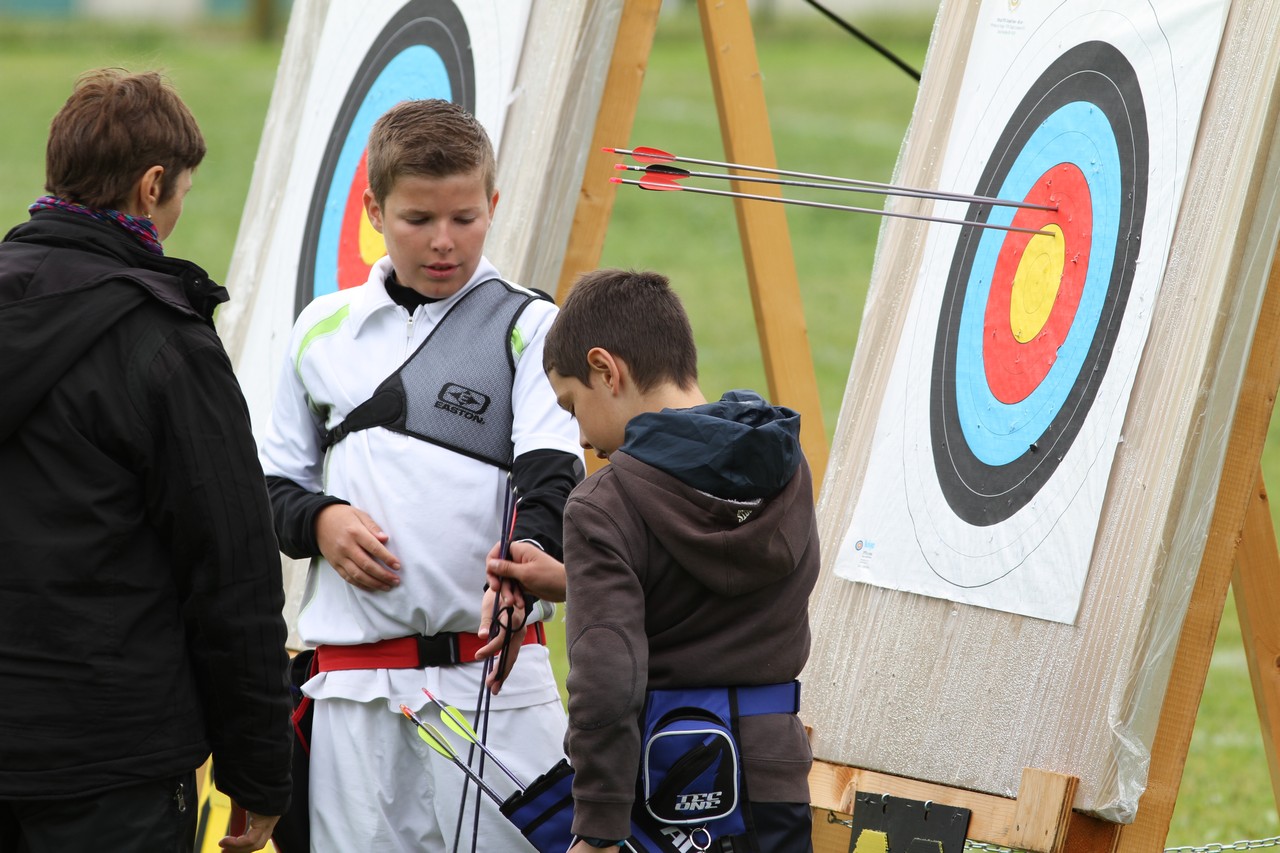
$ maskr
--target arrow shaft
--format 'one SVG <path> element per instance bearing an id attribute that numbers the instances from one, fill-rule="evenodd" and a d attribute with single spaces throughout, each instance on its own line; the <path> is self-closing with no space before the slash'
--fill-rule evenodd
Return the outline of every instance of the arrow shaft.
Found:
<path id="1" fill-rule="evenodd" d="M 498 805 L 502 804 L 503 798 L 493 789 L 462 760 L 453 749 L 441 732 L 423 721 L 406 706 L 402 706 L 402 712 L 417 726 L 420 738 L 426 742 L 435 751 L 450 761 L 461 770 Z"/>
<path id="2" fill-rule="evenodd" d="M 1054 236 L 1049 232 L 1026 228 L 965 220 L 894 211 L 784 198 L 695 187 L 688 187 L 672 184 L 658 189 L 763 201 L 826 209 L 838 210 L 940 223 L 1025 233 L 1044 236 Z M 648 189 L 642 182 L 615 178 L 616 182 Z"/>
<path id="3" fill-rule="evenodd" d="M 1056 207 L 1025 202 L 1006 200 L 991 197 L 918 189 L 889 184 L 878 184 L 874 182 L 861 182 L 845 179 L 835 183 L 828 181 L 800 181 L 787 179 L 684 170 L 682 177 L 731 180 L 749 183 L 819 189 L 847 192 L 920 198 L 941 201 L 960 201 L 975 204 L 982 204 L 1049 211 L 1056 211 Z M 646 167 L 619 164 L 619 168 L 629 171 L 648 171 Z"/>
<path id="4" fill-rule="evenodd" d="M 663 158 L 673 161 L 708 166 L 837 183 L 843 185 L 863 187 L 869 189 L 883 190 L 887 194 L 897 194 L 938 199 L 1052 210 L 1056 208 L 1018 202 L 991 197 L 936 190 L 926 190 L 885 183 L 814 173 L 687 157 L 681 157 L 662 152 Z M 612 148 L 608 150 L 621 155 L 640 158 L 648 155 L 634 150 Z M 727 176 L 733 179 L 750 180 L 750 176 Z"/>
<path id="5" fill-rule="evenodd" d="M 424 688 L 423 691 L 434 705 L 439 709 L 442 721 L 453 731 L 479 748 L 488 757 L 522 790 L 527 786 L 481 741 L 478 735 L 457 708 L 443 704 Z"/>

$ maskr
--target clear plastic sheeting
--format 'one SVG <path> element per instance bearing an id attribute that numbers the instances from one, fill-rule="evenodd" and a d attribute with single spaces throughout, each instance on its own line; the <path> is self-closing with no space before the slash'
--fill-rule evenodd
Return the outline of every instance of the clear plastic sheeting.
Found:
<path id="1" fill-rule="evenodd" d="M 865 478 L 874 429 L 917 273 L 925 228 L 899 220 L 884 221 L 868 300 L 818 510 L 825 565 L 810 608 L 815 642 L 804 680 L 802 712 L 818 759 L 997 795 L 1016 796 L 1024 767 L 1078 776 L 1076 808 L 1114 822 L 1132 822 L 1147 781 L 1152 746 L 1182 626 L 1219 496 L 1237 502 L 1240 518 L 1254 484 L 1223 481 L 1227 440 L 1242 392 L 1268 394 L 1275 389 L 1242 391 L 1245 367 L 1280 227 L 1275 126 L 1280 68 L 1280 5 L 1239 1 L 1232 5 L 1210 87 L 1165 273 L 1136 375 L 1115 456 L 1076 623 L 1056 623 L 836 578 L 831 565 Z M 913 119 L 894 180 L 913 186 L 935 186 L 978 4 L 945 3 L 939 14 Z"/>

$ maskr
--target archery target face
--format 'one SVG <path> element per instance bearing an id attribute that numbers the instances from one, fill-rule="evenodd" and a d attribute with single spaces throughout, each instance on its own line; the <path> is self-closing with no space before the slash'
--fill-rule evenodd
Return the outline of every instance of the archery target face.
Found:
<path id="1" fill-rule="evenodd" d="M 940 178 L 941 189 L 1053 208 L 1048 210 L 981 203 L 936 203 L 935 214 L 1044 232 L 1036 233 L 932 224 L 876 432 L 866 474 L 835 568 L 842 577 L 1069 623 L 1077 611 L 1120 429 L 1163 269 L 1212 62 L 1173 63 L 1177 41 L 1202 54 L 1184 2 L 1157 11 L 1150 3 L 1091 0 L 1035 9 L 985 1 L 974 38 Z"/>
<path id="2" fill-rule="evenodd" d="M 1047 236 L 966 227 L 960 235 L 948 275 L 935 343 L 929 420 L 936 478 L 951 513 L 971 524 L 985 527 L 1005 522 L 1030 503 L 1056 473 L 1086 422 L 1110 363 L 1136 269 L 1145 217 L 1148 141 L 1142 93 L 1131 65 L 1117 49 L 1097 41 L 1066 50 L 1035 82 L 1011 114 L 974 193 L 1050 206 L 1055 210 L 971 206 L 965 218 L 1050 232 Z"/>

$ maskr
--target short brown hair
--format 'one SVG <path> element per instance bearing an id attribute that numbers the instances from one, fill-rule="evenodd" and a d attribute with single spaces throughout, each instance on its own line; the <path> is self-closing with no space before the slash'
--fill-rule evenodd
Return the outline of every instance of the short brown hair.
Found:
<path id="1" fill-rule="evenodd" d="M 481 170 L 487 197 L 492 197 L 496 180 L 495 155 L 488 135 L 478 120 L 459 105 L 440 99 L 422 99 L 399 102 L 376 121 L 369 135 L 367 164 L 370 189 L 379 205 L 384 204 L 397 179 L 406 175 L 440 178 Z"/>
<path id="2" fill-rule="evenodd" d="M 169 83 L 157 71 L 132 74 L 120 68 L 102 68 L 82 74 L 69 98 L 51 123 L 46 153 L 46 191 L 57 197 L 93 207 L 110 208 L 120 207 L 137 181 L 154 165 L 163 166 L 166 178 L 175 178 L 185 170 L 196 168 L 206 155 L 206 144 L 195 119 Z M 177 180 L 162 180 L 160 202 L 169 199 L 177 189 Z"/>
<path id="3" fill-rule="evenodd" d="M 666 277 L 656 272 L 613 269 L 603 269 L 585 274 L 574 285 L 544 341 L 543 368 L 591 385 L 587 354 L 591 348 L 600 347 L 624 361 L 641 391 L 648 391 L 666 380 L 685 390 L 697 383 L 697 353 L 691 326 L 681 302 Z"/>

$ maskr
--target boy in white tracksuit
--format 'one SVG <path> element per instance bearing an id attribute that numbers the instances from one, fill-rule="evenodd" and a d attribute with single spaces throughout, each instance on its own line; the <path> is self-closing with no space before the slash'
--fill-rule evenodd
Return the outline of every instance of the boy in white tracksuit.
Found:
<path id="1" fill-rule="evenodd" d="M 386 241 L 388 256 L 375 264 L 365 285 L 321 297 L 304 309 L 295 325 L 269 430 L 261 448 L 282 551 L 312 560 L 297 629 L 322 670 L 303 689 L 316 702 L 310 756 L 310 820 L 313 851 L 442 851 L 452 849 L 464 775 L 428 749 L 398 710 L 401 703 L 432 717 L 424 687 L 445 703 L 473 710 L 480 690 L 481 602 L 486 556 L 498 541 L 505 495 L 512 481 L 521 495 L 513 538 L 530 540 L 559 558 L 563 502 L 583 473 L 575 424 L 558 407 L 541 367 L 543 338 L 557 311 L 553 302 L 500 280 L 481 252 L 496 202 L 492 149 L 481 125 L 455 104 L 432 100 L 402 102 L 380 119 L 371 132 L 366 213 Z M 488 742 L 523 780 L 531 780 L 561 758 L 565 720 L 539 625 L 514 634 L 503 670 L 515 662 L 490 707 Z M 531 849 L 490 804 L 481 804 L 479 850 Z M 462 850 L 470 848 L 474 787 L 464 822 Z M 486 772 L 486 780 L 504 794 L 513 789 L 505 778 Z"/>

